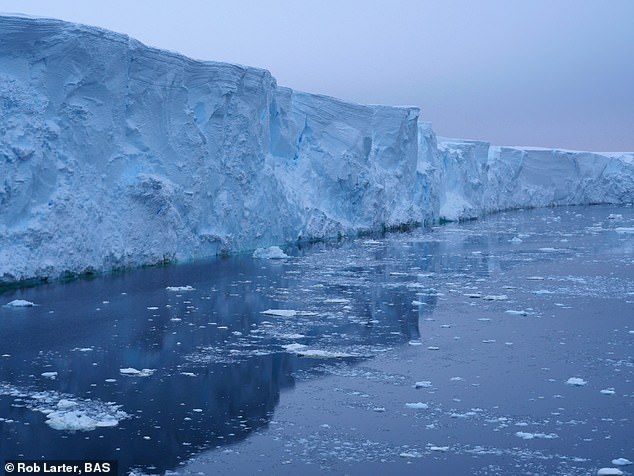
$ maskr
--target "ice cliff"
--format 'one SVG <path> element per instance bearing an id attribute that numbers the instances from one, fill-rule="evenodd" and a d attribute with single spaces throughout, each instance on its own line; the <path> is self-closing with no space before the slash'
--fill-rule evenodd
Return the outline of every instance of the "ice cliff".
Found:
<path id="1" fill-rule="evenodd" d="M 523 148 L 494 147 L 484 142 L 437 139 L 429 124 L 420 122 L 418 108 L 359 105 L 278 86 L 268 71 L 222 63 L 196 61 L 174 53 L 150 48 L 128 37 L 101 29 L 46 19 L 0 16 L 0 283 L 114 269 L 173 260 L 187 260 L 270 245 L 340 236 L 446 219 L 470 218 L 503 209 L 533 206 L 634 201 L 634 154 L 599 154 Z"/>

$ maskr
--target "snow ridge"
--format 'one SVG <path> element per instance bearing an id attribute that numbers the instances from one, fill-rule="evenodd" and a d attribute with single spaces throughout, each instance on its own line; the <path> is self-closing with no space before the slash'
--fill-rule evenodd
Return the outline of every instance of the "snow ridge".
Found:
<path id="1" fill-rule="evenodd" d="M 438 139 L 428 123 L 420 122 L 418 108 L 360 105 L 280 87 L 267 70 L 222 63 L 196 61 L 171 52 L 150 48 L 126 36 L 91 27 L 47 19 L 0 15 L 0 119 L 0 284 L 29 279 L 52 279 L 68 274 L 99 272 L 175 260 L 187 261 L 226 253 L 432 222 L 441 219 L 465 219 L 504 209 L 531 206 L 608 202 L 619 203 L 634 201 L 634 155 L 588 153 L 491 146 L 482 142 Z"/>

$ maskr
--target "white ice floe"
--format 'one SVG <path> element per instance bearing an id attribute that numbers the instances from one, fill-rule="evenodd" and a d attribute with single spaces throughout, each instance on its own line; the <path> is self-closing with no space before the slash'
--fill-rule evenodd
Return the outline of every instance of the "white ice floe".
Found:
<path id="1" fill-rule="evenodd" d="M 623 218 L 622 214 L 609 214 L 607 218 L 610 220 L 620 220 Z"/>
<path id="2" fill-rule="evenodd" d="M 157 370 L 145 368 L 141 370 L 136 369 L 131 367 L 129 368 L 122 368 L 119 370 L 122 375 L 134 377 L 149 377 Z"/>
<path id="3" fill-rule="evenodd" d="M 604 389 L 600 390 L 600 393 L 606 395 L 614 395 L 615 393 L 615 392 L 614 388 L 606 388 L 608 389 Z"/>
<path id="4" fill-rule="evenodd" d="M 302 344 L 297 343 L 293 343 L 291 344 L 283 345 L 282 348 L 283 348 L 287 351 L 292 352 L 297 352 L 307 348 L 307 346 Z"/>
<path id="5" fill-rule="evenodd" d="M 110 402 L 106 403 L 96 400 L 77 398 L 71 395 L 58 393 L 53 391 L 35 392 L 25 389 L 20 389 L 6 384 L 0 386 L 0 395 L 7 395 L 20 398 L 23 405 L 27 408 L 45 414 L 47 419 L 45 423 L 55 430 L 66 431 L 89 431 L 98 428 L 112 427 L 117 425 L 120 421 L 130 416 L 119 408 L 122 407 Z"/>
<path id="6" fill-rule="evenodd" d="M 536 433 L 520 432 L 516 432 L 515 435 L 520 438 L 527 440 L 536 439 L 551 439 L 558 438 L 558 435 L 553 433 L 546 434 L 544 433 Z"/>
<path id="7" fill-rule="evenodd" d="M 587 384 L 588 382 L 578 377 L 570 377 L 565 383 L 569 385 L 578 386 L 583 386 Z"/>
<path id="8" fill-rule="evenodd" d="M 262 259 L 285 259 L 291 257 L 285 253 L 279 246 L 271 246 L 267 248 L 257 248 L 253 254 L 253 258 Z"/>
<path id="9" fill-rule="evenodd" d="M 429 407 L 429 405 L 425 403 L 419 402 L 415 402 L 417 403 L 407 403 L 404 405 L 408 408 L 413 409 L 428 409 Z"/>
<path id="10" fill-rule="evenodd" d="M 30 301 L 20 299 L 16 299 L 4 305 L 7 307 L 32 307 L 36 306 L 36 304 Z"/>
<path id="11" fill-rule="evenodd" d="M 625 458 L 624 458 L 621 457 L 621 458 L 614 459 L 610 462 L 614 465 L 619 466 L 625 466 L 634 464 L 633 462 Z"/>
<path id="12" fill-rule="evenodd" d="M 506 310 L 505 313 L 513 315 L 517 315 L 526 316 L 529 314 L 526 311 L 522 310 Z"/>
<path id="13" fill-rule="evenodd" d="M 597 476 L 623 476 L 624 474 L 620 469 L 616 468 L 612 468 L 604 467 L 605 468 L 600 468 L 597 472 Z"/>
<path id="14" fill-rule="evenodd" d="M 276 316 L 283 317 L 293 317 L 297 315 L 298 314 L 296 310 L 276 309 L 267 309 L 269 310 L 261 311 L 261 314 Z"/>
<path id="15" fill-rule="evenodd" d="M 49 372 L 44 372 L 40 375 L 43 377 L 54 380 L 55 379 L 57 378 L 58 374 L 58 372 L 54 371 L 47 371 Z"/>
<path id="16" fill-rule="evenodd" d="M 444 452 L 448 451 L 450 447 L 448 446 L 441 446 L 429 445 L 428 448 L 431 451 L 440 452 Z"/>
<path id="17" fill-rule="evenodd" d="M 414 383 L 414 388 L 418 389 L 423 388 L 428 388 L 432 387 L 432 382 L 430 381 L 419 381 Z"/>
<path id="18" fill-rule="evenodd" d="M 474 299 L 481 298 L 482 298 L 482 294 L 480 293 L 465 293 L 464 296 L 470 298 Z"/>
<path id="19" fill-rule="evenodd" d="M 342 358 L 357 357 L 357 355 L 351 353 L 331 351 L 316 349 L 308 349 L 304 350 L 300 350 L 295 353 L 301 357 L 323 359 L 338 358 Z"/>
<path id="20" fill-rule="evenodd" d="M 614 229 L 614 231 L 620 234 L 634 234 L 634 227 L 618 227 Z"/>
<path id="21" fill-rule="evenodd" d="M 166 287 L 167 292 L 168 291 L 175 292 L 184 292 L 193 291 L 196 289 L 189 285 L 184 285 L 186 286 L 170 286 Z"/>
<path id="22" fill-rule="evenodd" d="M 483 297 L 484 300 L 495 301 L 501 301 L 508 300 L 508 296 L 506 295 L 487 295 Z"/>

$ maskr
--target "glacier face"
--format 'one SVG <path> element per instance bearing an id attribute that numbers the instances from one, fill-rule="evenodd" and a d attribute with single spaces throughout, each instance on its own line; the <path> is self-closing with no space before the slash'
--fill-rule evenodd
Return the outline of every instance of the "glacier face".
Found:
<path id="1" fill-rule="evenodd" d="M 489 143 L 436 138 L 430 124 L 420 121 L 418 108 L 359 105 L 280 87 L 268 71 L 222 63 L 196 61 L 174 53 L 150 48 L 124 35 L 55 20 L 0 16 L 0 283 L 151 264 L 167 260 L 187 260 L 277 244 L 339 236 L 409 224 L 430 223 L 440 218 L 461 219 L 510 208 L 533 206 L 634 201 L 634 154 L 597 154 L 526 148 L 493 147 Z"/>

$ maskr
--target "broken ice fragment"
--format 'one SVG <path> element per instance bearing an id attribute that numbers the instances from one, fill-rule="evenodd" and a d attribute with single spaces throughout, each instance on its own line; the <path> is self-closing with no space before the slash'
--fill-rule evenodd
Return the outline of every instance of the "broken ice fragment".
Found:
<path id="1" fill-rule="evenodd" d="M 293 317 L 297 315 L 297 311 L 293 310 L 275 309 L 267 309 L 269 310 L 261 311 L 261 314 L 277 316 L 284 317 Z"/>
<path id="2" fill-rule="evenodd" d="M 581 378 L 575 377 L 570 377 L 565 383 L 569 385 L 578 386 L 583 386 L 587 384 L 587 381 L 586 381 Z"/>

